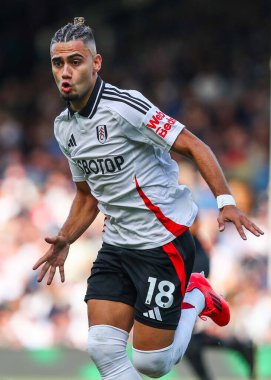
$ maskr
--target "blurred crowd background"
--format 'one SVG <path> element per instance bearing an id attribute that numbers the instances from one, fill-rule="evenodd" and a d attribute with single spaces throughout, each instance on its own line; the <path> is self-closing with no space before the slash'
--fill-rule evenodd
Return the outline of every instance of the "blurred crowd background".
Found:
<path id="1" fill-rule="evenodd" d="M 90 26 L 94 28 L 98 49 L 103 57 L 102 79 L 122 88 L 139 90 L 166 113 L 179 120 L 211 147 L 221 163 L 239 205 L 266 233 L 259 239 L 248 233 L 248 241 L 242 241 L 233 227 L 227 226 L 224 233 L 218 233 L 216 202 L 193 164 L 179 156 L 173 156 L 180 164 L 180 182 L 189 185 L 200 208 L 197 235 L 208 253 L 211 265 L 210 278 L 219 291 L 226 296 L 231 305 L 232 321 L 228 327 L 216 331 L 213 324 L 205 324 L 212 332 L 222 336 L 234 335 L 241 339 L 250 339 L 259 345 L 271 344 L 271 299 L 267 284 L 267 224 L 269 133 L 269 109 L 270 1 L 207 1 L 203 0 L 175 1 L 144 0 L 86 1 L 73 2 L 41 0 L 34 6 L 32 1 L 11 0 L 1 7 L 0 22 L 1 55 L 0 60 L 0 330 L 0 346 L 15 349 L 60 346 L 85 349 L 87 324 L 86 309 L 83 299 L 90 268 L 100 246 L 103 216 L 99 215 L 93 226 L 72 246 L 66 265 L 66 282 L 62 285 L 58 279 L 52 286 L 37 283 L 37 273 L 32 271 L 32 266 L 47 249 L 44 237 L 56 234 L 68 214 L 75 190 L 67 165 L 53 137 L 53 120 L 65 106 L 59 96 L 51 74 L 49 51 L 50 40 L 55 31 L 77 16 L 85 16 Z"/>

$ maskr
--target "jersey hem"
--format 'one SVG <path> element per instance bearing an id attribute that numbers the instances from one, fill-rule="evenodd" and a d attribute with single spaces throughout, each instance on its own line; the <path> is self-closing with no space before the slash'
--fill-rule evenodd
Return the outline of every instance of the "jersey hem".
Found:
<path id="1" fill-rule="evenodd" d="M 155 244 L 151 243 L 141 244 L 135 245 L 125 244 L 121 245 L 123 244 L 114 243 L 107 241 L 104 238 L 102 239 L 104 243 L 114 246 L 129 249 L 135 249 L 142 250 L 155 248 L 164 246 L 166 244 L 173 241 L 174 240 L 178 237 L 182 235 L 185 231 L 189 230 L 189 228 L 188 226 L 184 226 L 188 228 L 177 236 L 173 235 L 169 237 L 169 238 L 159 242 L 160 243 Z"/>
<path id="2" fill-rule="evenodd" d="M 148 326 L 157 328 L 162 329 L 172 330 L 176 330 L 178 325 L 177 323 L 175 324 L 171 324 L 160 322 L 159 322 L 152 320 L 147 320 L 144 318 L 136 315 L 134 319 L 139 322 L 143 324 Z"/>
<path id="3" fill-rule="evenodd" d="M 179 135 L 185 128 L 185 126 L 179 122 L 178 123 L 176 126 L 174 133 L 171 134 L 169 139 L 168 142 L 168 147 L 169 147 L 168 151 L 169 151 L 173 148 L 172 147 L 177 139 Z"/>
<path id="4" fill-rule="evenodd" d="M 84 177 L 80 177 L 79 176 L 75 177 L 72 177 L 73 182 L 86 182 L 87 180 L 88 179 Z"/>

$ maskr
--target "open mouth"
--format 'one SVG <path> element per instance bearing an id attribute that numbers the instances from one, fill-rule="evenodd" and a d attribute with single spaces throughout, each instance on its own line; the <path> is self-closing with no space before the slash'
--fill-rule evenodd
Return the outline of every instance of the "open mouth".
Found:
<path id="1" fill-rule="evenodd" d="M 63 82 L 62 85 L 62 90 L 65 92 L 70 92 L 72 87 L 70 83 L 66 82 Z"/>

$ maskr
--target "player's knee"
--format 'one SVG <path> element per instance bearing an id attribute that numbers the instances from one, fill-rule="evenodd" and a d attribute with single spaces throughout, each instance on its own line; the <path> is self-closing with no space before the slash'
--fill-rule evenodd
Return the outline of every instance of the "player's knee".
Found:
<path id="1" fill-rule="evenodd" d="M 173 365 L 172 360 L 172 346 L 159 350 L 151 351 L 146 351 L 138 350 L 133 348 L 133 363 L 136 369 L 143 374 L 148 376 L 152 378 L 159 378 L 167 374 L 171 369 Z"/>
<path id="2" fill-rule="evenodd" d="M 103 362 L 108 359 L 109 361 L 110 359 L 110 348 L 107 342 L 106 336 L 103 335 L 103 330 L 98 327 L 100 326 L 94 326 L 90 328 L 88 336 L 88 352 L 92 360 L 96 363 Z"/>
<path id="3" fill-rule="evenodd" d="M 111 326 L 103 325 L 96 325 L 89 328 L 88 341 L 88 352 L 91 358 L 97 366 L 98 368 L 106 366 L 109 362 L 113 364 L 116 359 L 120 359 L 126 355 L 126 346 L 127 338 L 128 334 L 124 331 L 115 328 Z"/>

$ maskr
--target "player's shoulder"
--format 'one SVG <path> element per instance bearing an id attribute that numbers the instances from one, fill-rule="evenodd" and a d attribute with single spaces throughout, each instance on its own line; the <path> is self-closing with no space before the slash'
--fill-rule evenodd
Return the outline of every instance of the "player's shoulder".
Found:
<path id="1" fill-rule="evenodd" d="M 55 118 L 54 123 L 54 131 L 56 136 L 60 135 L 63 129 L 65 130 L 66 129 L 65 122 L 68 122 L 70 118 L 70 116 L 68 108 L 67 108 L 64 110 Z"/>
<path id="2" fill-rule="evenodd" d="M 138 99 L 149 102 L 150 103 L 146 97 L 139 91 L 134 89 L 124 89 L 106 82 L 104 88 L 104 93 L 110 94 L 112 95 L 113 94 L 122 95 Z"/>
<path id="3" fill-rule="evenodd" d="M 131 122 L 137 122 L 144 117 L 153 106 L 153 104 L 139 91 L 132 89 L 123 89 L 108 83 L 105 83 L 104 89 L 101 97 L 103 105 L 108 108 L 115 112 L 125 119 Z"/>
<path id="4" fill-rule="evenodd" d="M 69 113 L 69 111 L 67 107 L 66 109 L 65 109 L 55 118 L 54 123 L 57 124 L 62 121 L 68 121 L 70 116 Z"/>
<path id="5" fill-rule="evenodd" d="M 55 129 L 60 127 L 63 121 L 64 122 L 68 122 L 70 119 L 70 114 L 68 108 L 67 108 L 64 110 L 55 118 L 54 123 L 54 127 Z"/>

